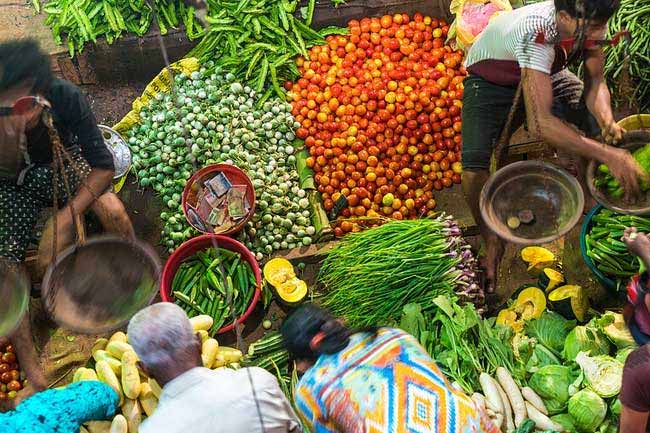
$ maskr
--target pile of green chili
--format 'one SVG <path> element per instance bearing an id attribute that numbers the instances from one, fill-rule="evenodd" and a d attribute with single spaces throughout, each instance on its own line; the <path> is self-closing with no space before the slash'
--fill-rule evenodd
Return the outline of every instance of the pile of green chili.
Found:
<path id="1" fill-rule="evenodd" d="M 329 252 L 320 271 L 319 278 L 326 288 L 323 304 L 339 317 L 345 317 L 350 326 L 364 326 L 374 324 L 388 324 L 400 317 L 404 304 L 418 303 L 424 311 L 434 309 L 434 297 L 441 295 L 455 296 L 464 301 L 481 305 L 483 301 L 483 291 L 475 282 L 476 274 L 476 262 L 467 244 L 463 241 L 460 230 L 454 221 L 444 216 L 432 219 L 393 221 L 378 227 L 345 236 L 340 243 Z"/>
<path id="2" fill-rule="evenodd" d="M 650 59 L 650 52 L 647 48 L 650 44 L 650 3 L 646 0 L 621 0 L 620 5 L 613 17 L 609 21 L 608 38 L 612 38 L 617 31 L 625 29 L 630 32 L 632 40 L 629 44 L 625 41 L 606 49 L 605 74 L 615 99 L 622 103 L 636 102 L 641 112 L 648 110 L 650 106 Z M 629 61 L 623 61 L 629 55 Z M 625 97 L 632 100 L 620 100 Z"/>
<path id="3" fill-rule="evenodd" d="M 172 293 L 176 304 L 182 307 L 190 317 L 207 314 L 214 319 L 213 328 L 209 331 L 213 334 L 234 317 L 239 317 L 247 310 L 256 289 L 257 284 L 255 275 L 249 263 L 244 260 L 239 253 L 220 248 L 218 254 L 214 248 L 199 252 L 181 264 L 172 281 Z"/>
<path id="4" fill-rule="evenodd" d="M 633 226 L 643 233 L 650 233 L 650 218 L 631 215 L 618 214 L 610 210 L 604 208 L 593 217 L 591 229 L 585 238 L 586 248 L 586 254 L 591 258 L 595 265 L 603 274 L 616 280 L 624 280 L 641 272 L 641 263 L 636 256 L 628 252 L 626 245 L 621 241 L 625 229 Z"/>

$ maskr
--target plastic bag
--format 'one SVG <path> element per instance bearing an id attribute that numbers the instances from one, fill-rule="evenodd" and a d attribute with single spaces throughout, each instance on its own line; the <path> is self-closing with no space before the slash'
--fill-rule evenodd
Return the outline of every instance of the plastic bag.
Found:
<path id="1" fill-rule="evenodd" d="M 136 98 L 132 104 L 132 110 L 119 122 L 112 128 L 121 134 L 123 134 L 135 125 L 139 123 L 139 113 L 142 107 L 146 105 L 151 98 L 155 97 L 158 93 L 171 91 L 171 78 L 169 73 L 165 67 L 148 85 L 140 97 Z M 198 59 L 190 57 L 182 59 L 170 65 L 170 68 L 174 71 L 188 75 L 199 69 L 200 65 Z"/>
<path id="2" fill-rule="evenodd" d="M 512 6 L 508 0 L 452 0 L 450 7 L 450 12 L 457 16 L 449 33 L 450 37 L 455 37 L 458 48 L 467 50 L 477 37 L 485 28 L 491 19 L 499 13 L 512 10 Z"/>

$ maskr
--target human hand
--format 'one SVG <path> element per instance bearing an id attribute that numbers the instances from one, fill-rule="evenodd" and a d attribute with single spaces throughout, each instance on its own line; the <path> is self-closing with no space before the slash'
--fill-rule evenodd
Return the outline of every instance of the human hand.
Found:
<path id="1" fill-rule="evenodd" d="M 610 172 L 619 182 L 625 193 L 626 200 L 632 199 L 638 196 L 639 190 L 639 179 L 646 179 L 648 176 L 628 151 L 626 150 L 610 147 L 608 151 L 610 156 L 604 161 L 609 168 Z"/>
<path id="2" fill-rule="evenodd" d="M 626 131 L 617 123 L 613 119 L 608 123 L 601 127 L 602 134 L 604 141 L 608 144 L 615 144 L 621 142 L 623 135 Z"/>
<path id="3" fill-rule="evenodd" d="M 625 229 L 624 234 L 622 240 L 626 245 L 629 252 L 637 256 L 642 257 L 646 257 L 650 256 L 650 239 L 648 235 L 649 234 L 639 233 L 636 227 L 630 227 Z"/>

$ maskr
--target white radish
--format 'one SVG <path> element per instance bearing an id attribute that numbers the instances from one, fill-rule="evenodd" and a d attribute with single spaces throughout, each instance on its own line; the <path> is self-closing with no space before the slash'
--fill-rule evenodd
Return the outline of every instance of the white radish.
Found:
<path id="1" fill-rule="evenodd" d="M 532 420 L 535 424 L 537 429 L 542 430 L 563 431 L 564 427 L 554 422 L 544 414 L 538 410 L 531 404 L 531 403 L 527 402 L 525 403 L 528 415 L 528 418 Z"/>
<path id="2" fill-rule="evenodd" d="M 497 378 L 508 398 L 514 415 L 514 423 L 516 427 L 519 427 L 527 417 L 527 413 L 524 399 L 517 385 L 506 368 L 498 367 L 496 373 Z"/>
<path id="3" fill-rule="evenodd" d="M 515 428 L 513 420 L 513 415 L 509 400 L 505 392 L 501 386 L 497 381 L 496 386 L 499 393 L 504 406 L 504 423 L 505 431 L 508 433 L 514 432 Z"/>
<path id="4" fill-rule="evenodd" d="M 537 410 L 546 415 L 548 415 L 548 412 L 542 399 L 535 392 L 535 391 L 528 387 L 524 387 L 521 391 L 523 396 L 525 400 L 535 407 Z"/>
<path id="5" fill-rule="evenodd" d="M 478 410 L 486 410 L 486 403 L 485 398 L 482 394 L 478 393 L 473 393 L 471 397 L 472 401 L 474 402 L 477 407 Z"/>
<path id="6" fill-rule="evenodd" d="M 493 412 L 498 413 L 503 415 L 505 411 L 504 406 L 498 391 L 496 387 L 496 383 L 493 378 L 486 373 L 481 373 L 479 377 L 479 381 L 485 397 L 486 399 L 486 404 L 487 408 L 492 410 Z"/>

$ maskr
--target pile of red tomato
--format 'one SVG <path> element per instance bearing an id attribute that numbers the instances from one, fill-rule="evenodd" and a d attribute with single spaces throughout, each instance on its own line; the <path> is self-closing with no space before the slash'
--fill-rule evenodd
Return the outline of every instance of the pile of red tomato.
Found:
<path id="1" fill-rule="evenodd" d="M 296 133 L 305 143 L 310 153 L 307 163 L 313 169 L 325 209 L 329 211 L 342 194 L 347 197 L 348 207 L 342 211 L 343 218 L 381 216 L 398 219 L 411 218 L 429 214 L 437 205 L 432 192 L 460 183 L 462 168 L 460 161 L 461 139 L 461 111 L 465 70 L 462 66 L 463 52 L 444 44 L 449 26 L 443 21 L 416 13 L 412 19 L 405 13 L 350 21 L 348 36 L 328 36 L 327 45 L 312 47 L 307 58 L 297 59 L 301 77 L 294 83 L 285 83 L 296 120 L 302 125 Z M 350 230 L 349 223 L 344 231 Z"/>
<path id="2" fill-rule="evenodd" d="M 24 387 L 24 381 L 21 377 L 18 361 L 15 352 L 14 347 L 9 340 L 3 337 L 0 337 L 0 400 L 12 399 L 16 397 L 16 393 Z"/>

